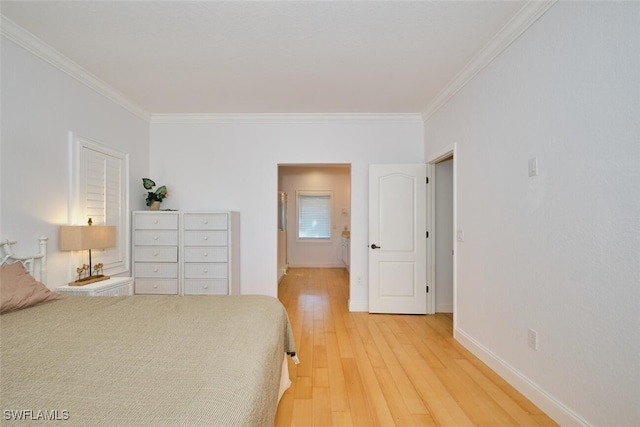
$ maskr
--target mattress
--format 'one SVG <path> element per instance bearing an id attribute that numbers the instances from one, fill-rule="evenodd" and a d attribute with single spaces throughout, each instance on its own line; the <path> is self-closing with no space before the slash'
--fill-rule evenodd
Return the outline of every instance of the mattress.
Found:
<path id="1" fill-rule="evenodd" d="M 287 312 L 277 299 L 266 296 L 176 296 L 70 297 L 65 299 L 2 315 L 0 319 L 0 402 L 3 420 L 65 419 L 64 425 L 92 426 L 179 425 L 252 426 L 273 425 L 277 406 L 284 353 L 296 352 Z"/>

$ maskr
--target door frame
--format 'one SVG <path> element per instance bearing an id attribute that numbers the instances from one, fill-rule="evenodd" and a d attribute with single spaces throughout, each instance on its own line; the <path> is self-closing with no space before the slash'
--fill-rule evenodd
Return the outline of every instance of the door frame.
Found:
<path id="1" fill-rule="evenodd" d="M 437 290 L 435 286 L 435 239 L 439 236 L 435 236 L 435 165 L 440 162 L 453 156 L 453 227 L 454 235 L 458 231 L 457 218 L 457 144 L 458 143 L 454 142 L 431 155 L 427 160 L 428 171 L 427 171 L 430 181 L 427 197 L 427 229 L 432 231 L 434 238 L 427 241 L 427 275 L 430 292 L 430 298 L 428 299 L 427 314 L 435 314 L 435 294 Z M 458 256 L 457 239 L 452 236 L 453 242 L 453 328 L 455 332 L 457 324 L 457 258 Z"/>

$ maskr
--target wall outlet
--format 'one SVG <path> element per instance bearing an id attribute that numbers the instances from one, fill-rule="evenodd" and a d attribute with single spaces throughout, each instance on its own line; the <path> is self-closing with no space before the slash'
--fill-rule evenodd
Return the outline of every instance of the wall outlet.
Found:
<path id="1" fill-rule="evenodd" d="M 458 243 L 459 242 L 464 242 L 464 229 L 458 229 L 456 235 Z"/>
<path id="2" fill-rule="evenodd" d="M 538 335 L 536 331 L 531 329 L 528 329 L 528 346 L 532 349 L 537 351 L 538 349 Z"/>

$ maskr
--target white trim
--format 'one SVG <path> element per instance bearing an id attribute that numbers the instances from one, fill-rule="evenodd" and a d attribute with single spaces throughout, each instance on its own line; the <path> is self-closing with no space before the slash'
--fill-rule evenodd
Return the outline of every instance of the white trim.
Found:
<path id="1" fill-rule="evenodd" d="M 2 35 L 38 57 L 44 61 L 52 65 L 101 95 L 107 98 L 145 121 L 149 121 L 151 116 L 148 112 L 103 81 L 44 42 L 31 33 L 26 30 L 3 15 L 1 15 L 0 31 Z"/>
<path id="2" fill-rule="evenodd" d="M 555 421 L 563 426 L 590 426 L 590 424 L 543 389 L 498 356 L 490 351 L 460 329 L 454 328 L 454 338 L 459 342 L 467 349 L 487 365 Z"/>
<path id="3" fill-rule="evenodd" d="M 436 312 L 439 313 L 453 313 L 453 304 L 439 304 L 441 305 L 436 305 Z"/>
<path id="4" fill-rule="evenodd" d="M 292 264 L 288 264 L 290 268 L 329 268 L 333 269 L 336 268 L 345 268 L 345 265 L 341 261 L 337 263 L 331 262 L 305 262 Z"/>
<path id="5" fill-rule="evenodd" d="M 425 109 L 422 114 L 424 122 L 439 109 L 444 105 L 462 88 L 497 57 L 534 23 L 548 10 L 555 4 L 557 0 L 528 1 L 487 44 L 484 48 L 469 61 L 461 71 L 457 73 L 437 95 L 433 100 Z"/>
<path id="6" fill-rule="evenodd" d="M 436 308 L 435 303 L 437 290 L 435 284 L 435 197 L 435 162 L 427 164 L 427 175 L 430 183 L 427 186 L 427 228 L 430 238 L 427 239 L 427 285 L 430 291 L 427 295 L 427 310 L 426 314 L 436 314 Z"/>
<path id="7" fill-rule="evenodd" d="M 400 113 L 396 114 L 360 113 L 276 113 L 234 114 L 230 113 L 210 114 L 190 114 L 151 114 L 151 124 L 209 124 L 232 123 L 351 123 L 420 123 L 424 120 L 420 113 Z"/>
<path id="8" fill-rule="evenodd" d="M 367 300 L 363 301 L 355 301 L 350 299 L 349 302 L 349 312 L 368 312 L 369 310 L 369 305 Z"/>

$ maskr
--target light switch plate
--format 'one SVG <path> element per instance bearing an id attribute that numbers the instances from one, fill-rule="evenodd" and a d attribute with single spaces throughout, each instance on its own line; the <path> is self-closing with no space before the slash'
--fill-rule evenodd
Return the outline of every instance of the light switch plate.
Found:
<path id="1" fill-rule="evenodd" d="M 528 346 L 532 349 L 537 351 L 538 349 L 538 335 L 536 331 L 531 329 L 528 329 Z"/>
<path id="2" fill-rule="evenodd" d="M 538 176 L 538 166 L 537 157 L 534 157 L 528 160 L 528 173 L 529 177 Z"/>

